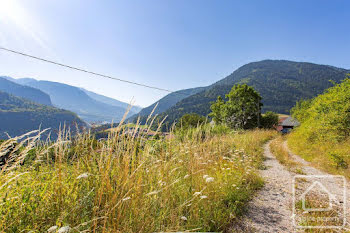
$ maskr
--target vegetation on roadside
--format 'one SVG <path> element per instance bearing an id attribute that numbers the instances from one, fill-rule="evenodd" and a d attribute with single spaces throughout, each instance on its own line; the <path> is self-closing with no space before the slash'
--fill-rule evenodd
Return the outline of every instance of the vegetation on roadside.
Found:
<path id="1" fill-rule="evenodd" d="M 350 97 L 350 79 L 346 78 L 342 83 L 330 88 L 323 94 L 311 100 L 303 101 L 299 102 L 292 110 L 293 116 L 301 122 L 301 126 L 296 129 L 288 138 L 289 145 L 292 150 L 317 167 L 331 173 L 344 175 L 350 177 L 349 167 L 350 159 Z"/>
<path id="2" fill-rule="evenodd" d="M 301 168 L 297 162 L 291 157 L 287 149 L 284 145 L 285 139 L 285 137 L 284 136 L 280 136 L 270 142 L 270 149 L 272 153 L 282 165 L 284 165 L 290 171 L 300 174 L 304 173 L 303 172 Z"/>
<path id="3" fill-rule="evenodd" d="M 4 141 L 0 144 L 1 155 L 7 154 L 6 166 L 2 166 L 0 174 L 0 232 L 46 232 L 49 228 L 53 232 L 59 229 L 69 229 L 73 232 L 91 231 L 96 232 L 144 232 L 167 231 L 221 231 L 226 229 L 232 221 L 242 214 L 247 202 L 262 184 L 262 180 L 257 174 L 257 169 L 262 163 L 262 145 L 277 134 L 273 131 L 262 130 L 229 132 L 222 133 L 221 126 L 211 127 L 205 125 L 189 129 L 184 133 L 159 140 L 152 138 L 147 139 L 141 134 L 135 137 L 117 130 L 109 133 L 108 139 L 96 140 L 89 134 L 81 134 L 71 139 L 68 134 L 61 133 L 57 141 L 47 144 L 38 141 L 38 136 L 31 136 L 17 145 L 15 139 Z M 11 151 L 6 148 L 15 144 Z"/>

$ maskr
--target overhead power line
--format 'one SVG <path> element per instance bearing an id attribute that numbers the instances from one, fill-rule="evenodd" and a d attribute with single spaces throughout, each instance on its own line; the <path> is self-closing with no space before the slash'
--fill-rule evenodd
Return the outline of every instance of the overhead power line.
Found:
<path id="1" fill-rule="evenodd" d="M 111 76 L 98 73 L 86 70 L 86 69 L 79 68 L 69 65 L 67 65 L 53 61 L 49 60 L 39 57 L 28 54 L 21 52 L 9 49 L 4 47 L 0 47 L 1 50 L 20 55 L 27 57 L 56 65 L 67 68 L 86 73 L 110 79 L 135 85 L 140 86 L 147 88 L 163 91 L 171 93 L 174 92 L 170 90 L 157 87 L 144 84 L 131 81 L 113 77 Z"/>

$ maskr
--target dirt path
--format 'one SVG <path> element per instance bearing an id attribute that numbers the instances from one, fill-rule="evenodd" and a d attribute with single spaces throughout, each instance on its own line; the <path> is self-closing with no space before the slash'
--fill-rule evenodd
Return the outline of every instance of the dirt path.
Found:
<path id="1" fill-rule="evenodd" d="M 232 232 L 248 232 L 277 233 L 300 232 L 304 232 L 295 228 L 293 224 L 292 214 L 293 200 L 292 186 L 293 178 L 298 174 L 288 171 L 287 168 L 280 164 L 270 150 L 270 142 L 264 146 L 264 155 L 266 159 L 264 163 L 266 169 L 260 171 L 261 176 L 265 179 L 265 185 L 252 200 L 248 207 L 248 211 L 242 222 L 245 225 L 235 226 L 232 230 Z M 305 175 L 329 175 L 313 167 L 306 161 L 294 154 L 289 150 L 286 142 L 285 141 L 284 146 L 289 153 L 292 159 L 297 162 Z M 343 183 L 338 180 L 325 181 L 322 178 L 322 184 L 328 189 L 337 197 L 344 194 Z M 305 180 L 299 186 L 296 190 L 297 195 L 300 195 L 305 189 L 305 187 L 311 186 L 313 181 Z M 350 210 L 350 191 L 347 190 L 346 198 L 347 200 L 347 209 Z M 343 205 L 343 202 L 334 200 L 334 204 L 333 207 L 338 208 Z M 350 222 L 350 216 L 347 215 L 348 222 Z M 344 232 L 344 230 L 338 230 L 335 232 Z M 315 195 L 316 199 L 319 199 L 319 196 Z M 347 183 L 346 187 L 350 187 Z"/>
<path id="2" fill-rule="evenodd" d="M 248 207 L 248 212 L 243 221 L 245 225 L 238 230 L 245 232 L 284 233 L 293 232 L 293 228 L 291 220 L 292 213 L 291 209 L 292 197 L 292 182 L 293 174 L 286 170 L 276 159 L 270 151 L 269 144 L 269 143 L 264 146 L 264 155 L 266 159 L 264 163 L 266 169 L 261 171 L 261 175 L 265 181 L 265 185 L 258 193 Z M 235 232 L 237 228 L 232 231 Z"/>

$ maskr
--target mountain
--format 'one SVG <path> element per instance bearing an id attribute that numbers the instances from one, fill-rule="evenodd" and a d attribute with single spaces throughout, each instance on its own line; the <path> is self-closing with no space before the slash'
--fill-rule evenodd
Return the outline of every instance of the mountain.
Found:
<path id="1" fill-rule="evenodd" d="M 77 124 L 79 128 L 87 126 L 75 113 L 49 106 L 35 103 L 23 98 L 19 97 L 0 91 L 0 138 L 3 139 L 7 138 L 6 132 L 12 137 L 21 135 L 40 128 L 42 129 L 51 128 L 51 134 L 54 139 L 60 125 L 65 125 L 74 131 Z"/>
<path id="2" fill-rule="evenodd" d="M 15 82 L 15 79 L 13 79 L 9 77 L 0 77 L 0 91 L 3 91 L 19 97 L 21 97 L 32 101 L 38 103 L 47 105 L 52 106 L 51 100 L 49 95 L 38 89 L 27 86 L 21 85 Z"/>
<path id="3" fill-rule="evenodd" d="M 16 79 L 18 83 L 19 83 L 35 88 L 39 89 L 44 92 L 48 94 L 51 98 L 52 104 L 57 107 L 69 110 L 76 113 L 84 120 L 88 122 L 118 122 L 123 116 L 126 111 L 126 107 L 123 107 L 107 104 L 90 97 L 87 93 L 80 88 L 57 82 L 45 81 L 40 81 L 33 79 L 27 79 Z M 100 94 L 98 98 L 102 99 L 101 98 Z M 95 98 L 97 94 L 94 93 Z"/>
<path id="4" fill-rule="evenodd" d="M 123 107 L 121 108 L 127 109 L 129 105 L 129 104 L 112 98 L 108 97 L 92 92 L 85 89 L 81 88 L 86 94 L 97 101 L 110 105 L 118 107 Z M 142 108 L 138 106 L 133 106 L 132 105 L 131 114 L 135 114 L 139 112 Z"/>
<path id="5" fill-rule="evenodd" d="M 135 120 L 139 116 L 144 117 L 148 117 L 149 115 L 157 104 L 158 102 L 158 105 L 154 112 L 154 115 L 159 114 L 164 112 L 175 105 L 177 103 L 185 98 L 205 90 L 205 87 L 200 87 L 196 88 L 186 89 L 174 92 L 167 95 L 151 105 L 147 107 L 142 109 L 138 114 L 130 118 L 131 119 Z"/>
<path id="6" fill-rule="evenodd" d="M 290 109 L 295 105 L 296 101 L 303 99 L 308 99 L 318 95 L 328 88 L 333 86 L 331 80 L 337 83 L 343 80 L 350 71 L 345 69 L 335 67 L 326 65 L 321 65 L 304 62 L 298 62 L 282 60 L 263 60 L 265 61 L 253 62 L 245 65 L 239 68 L 230 75 L 206 88 L 202 91 L 183 99 L 160 115 L 160 117 L 168 116 L 167 122 L 170 123 L 187 113 L 197 113 L 206 117 L 210 112 L 210 106 L 211 102 L 216 100 L 217 96 L 221 95 L 223 98 L 230 91 L 233 85 L 238 84 L 246 84 L 254 87 L 261 95 L 263 99 L 263 112 L 272 111 L 284 114 L 288 114 Z"/>

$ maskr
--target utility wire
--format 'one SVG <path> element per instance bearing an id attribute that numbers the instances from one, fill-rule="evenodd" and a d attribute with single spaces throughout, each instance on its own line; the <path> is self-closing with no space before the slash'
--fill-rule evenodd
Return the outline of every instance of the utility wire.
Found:
<path id="1" fill-rule="evenodd" d="M 20 55 L 27 57 L 56 65 L 75 70 L 94 75 L 119 81 L 135 85 L 158 90 L 167 92 L 172 93 L 173 91 L 166 89 L 161 88 L 140 83 L 135 82 L 117 78 L 111 76 L 93 72 L 85 69 L 79 68 L 73 66 L 67 65 L 53 61 L 49 60 L 39 57 L 28 54 L 21 52 L 5 48 L 6 47 L 0 47 L 1 50 Z M 181 93 L 176 93 L 179 94 Z"/>

